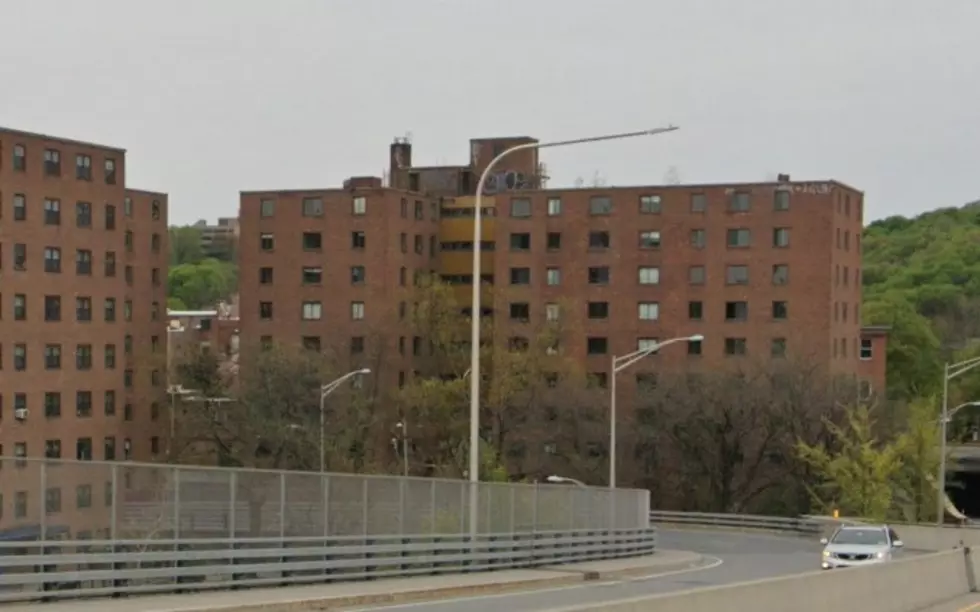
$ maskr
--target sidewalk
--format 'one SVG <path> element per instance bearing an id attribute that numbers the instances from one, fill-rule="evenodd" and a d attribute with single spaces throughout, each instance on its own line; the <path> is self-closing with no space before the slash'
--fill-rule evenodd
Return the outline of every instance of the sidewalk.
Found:
<path id="1" fill-rule="evenodd" d="M 551 588 L 597 580 L 612 580 L 680 570 L 696 566 L 702 562 L 701 555 L 689 552 L 664 550 L 647 557 L 573 564 L 530 570 L 518 570 L 330 584 L 324 585 L 209 592 L 182 595 L 138 596 L 116 599 L 68 600 L 47 604 L 12 604 L 3 606 L 4 612 L 203 612 L 215 610 L 226 612 L 276 612 L 341 609 L 362 606 L 421 602 L 449 598 L 486 595 L 544 588 Z"/>
<path id="2" fill-rule="evenodd" d="M 942 604 L 919 611 L 920 612 L 980 612 L 980 594 L 974 593 Z"/>

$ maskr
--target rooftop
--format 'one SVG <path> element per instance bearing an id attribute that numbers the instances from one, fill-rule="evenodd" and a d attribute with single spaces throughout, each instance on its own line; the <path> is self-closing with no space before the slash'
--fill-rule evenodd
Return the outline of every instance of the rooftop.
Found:
<path id="1" fill-rule="evenodd" d="M 59 137 L 46 134 L 13 129 L 0 126 L 0 134 L 8 134 L 16 136 L 46 140 L 68 144 L 96 148 L 121 153 L 125 153 L 125 149 L 96 143 Z"/>

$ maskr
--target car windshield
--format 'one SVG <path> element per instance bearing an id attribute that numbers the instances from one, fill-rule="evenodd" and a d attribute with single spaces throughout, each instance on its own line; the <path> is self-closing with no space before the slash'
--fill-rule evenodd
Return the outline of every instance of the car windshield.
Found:
<path id="1" fill-rule="evenodd" d="M 885 530 L 880 529 L 842 529 L 833 537 L 832 544 L 876 545 L 884 545 L 888 544 Z"/>

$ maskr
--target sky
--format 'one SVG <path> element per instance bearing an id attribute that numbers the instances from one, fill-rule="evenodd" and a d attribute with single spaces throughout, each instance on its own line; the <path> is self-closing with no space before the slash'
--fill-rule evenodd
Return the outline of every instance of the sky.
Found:
<path id="1" fill-rule="evenodd" d="M 338 187 L 350 175 L 382 175 L 392 138 L 411 135 L 415 165 L 466 164 L 469 138 L 526 135 L 552 141 L 677 124 L 681 129 L 666 135 L 542 151 L 554 187 L 600 178 L 608 185 L 659 184 L 671 175 L 686 183 L 771 180 L 780 172 L 799 180 L 837 179 L 866 192 L 866 219 L 959 205 L 980 198 L 980 0 L 299 0 L 85 0 L 0 0 L 0 125 L 127 148 L 127 185 L 169 193 L 172 223 L 236 215 L 240 190 Z"/>

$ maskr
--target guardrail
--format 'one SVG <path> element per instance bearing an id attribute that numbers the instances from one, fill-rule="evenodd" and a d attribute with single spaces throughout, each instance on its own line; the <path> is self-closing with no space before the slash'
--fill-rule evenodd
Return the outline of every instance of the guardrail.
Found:
<path id="1" fill-rule="evenodd" d="M 802 518 L 780 517 L 753 515 L 663 511 L 650 511 L 651 522 L 658 524 L 670 524 L 704 526 L 773 531 L 811 535 L 818 535 L 823 532 L 824 528 L 820 522 Z"/>
<path id="2" fill-rule="evenodd" d="M 0 543 L 0 602 L 30 601 L 139 594 L 195 591 L 264 586 L 277 586 L 523 568 L 652 554 L 657 546 L 655 528 L 635 529 L 555 531 L 481 535 L 473 542 L 465 535 L 410 535 L 367 537 L 310 537 L 214 539 L 71 541 Z"/>

